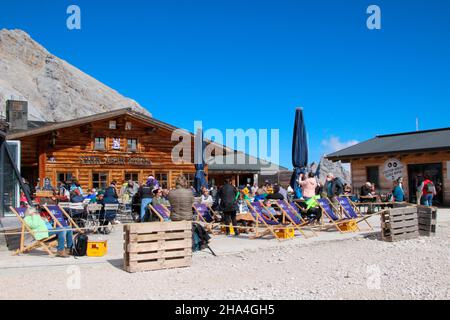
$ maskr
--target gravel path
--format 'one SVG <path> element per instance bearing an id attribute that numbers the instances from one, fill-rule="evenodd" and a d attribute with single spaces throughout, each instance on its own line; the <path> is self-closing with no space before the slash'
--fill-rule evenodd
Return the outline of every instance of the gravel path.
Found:
<path id="1" fill-rule="evenodd" d="M 102 263 L 83 263 L 76 266 L 63 266 L 8 268 L 0 269 L 0 298 L 5 299 L 143 299 L 414 299 L 450 299 L 450 222 L 440 223 L 437 236 L 430 238 L 425 237 L 401 242 L 389 243 L 377 240 L 375 235 L 368 238 L 355 238 L 343 240 L 284 245 L 277 247 L 249 250 L 236 254 L 220 256 L 216 258 L 206 254 L 195 254 L 192 268 L 166 270 L 133 274 L 128 274 L 121 269 L 122 260 L 118 259 Z M 77 274 L 80 280 L 78 287 Z"/>

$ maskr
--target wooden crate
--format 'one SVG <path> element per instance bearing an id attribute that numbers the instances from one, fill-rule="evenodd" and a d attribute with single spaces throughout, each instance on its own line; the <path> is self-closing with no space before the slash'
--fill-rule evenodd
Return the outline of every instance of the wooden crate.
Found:
<path id="1" fill-rule="evenodd" d="M 419 234 L 422 236 L 434 236 L 436 232 L 437 218 L 437 208 L 433 207 L 419 206 L 417 207 L 418 213 L 418 220 Z"/>
<path id="2" fill-rule="evenodd" d="M 381 218 L 382 238 L 385 241 L 397 241 L 415 238 L 419 237 L 418 218 L 417 207 L 407 207 L 403 208 L 392 209 L 387 211 L 381 214 Z"/>
<path id="3" fill-rule="evenodd" d="M 124 256 L 124 269 L 129 272 L 136 272 L 183 267 L 187 267 L 191 265 L 192 249 L 192 223 L 188 221 L 182 221 L 180 222 L 155 222 L 125 225 L 124 228 L 125 251 Z"/>

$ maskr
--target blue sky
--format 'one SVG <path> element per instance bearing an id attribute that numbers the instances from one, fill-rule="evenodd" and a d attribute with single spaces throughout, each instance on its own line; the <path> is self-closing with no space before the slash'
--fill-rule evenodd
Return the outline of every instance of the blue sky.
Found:
<path id="1" fill-rule="evenodd" d="M 205 128 L 280 128 L 280 164 L 291 168 L 291 140 L 295 107 L 303 106 L 310 142 L 311 160 L 318 160 L 322 154 L 355 142 L 371 138 L 375 135 L 415 130 L 415 118 L 420 117 L 420 130 L 450 126 L 450 0 L 391 0 L 387 1 L 335 0 L 304 1 L 300 0 L 170 0 L 158 1 L 16 0 L 0 2 L 0 28 L 18 28 L 24 30 L 53 53 L 144 106 L 158 119 L 192 131 L 194 120 L 202 120 Z M 366 26 L 366 8 L 373 3 L 379 5 L 382 12 L 382 30 L 369 30 Z M 66 8 L 72 4 L 79 5 L 82 15 L 82 30 L 69 31 L 66 26 Z"/>

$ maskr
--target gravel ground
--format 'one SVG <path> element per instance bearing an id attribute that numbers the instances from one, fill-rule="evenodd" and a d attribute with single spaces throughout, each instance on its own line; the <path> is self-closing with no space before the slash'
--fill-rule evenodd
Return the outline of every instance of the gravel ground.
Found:
<path id="1" fill-rule="evenodd" d="M 236 254 L 226 254 L 216 257 L 203 253 L 194 255 L 192 267 L 188 268 L 129 274 L 121 269 L 122 259 L 109 260 L 102 263 L 82 263 L 75 266 L 60 265 L 14 268 L 0 267 L 0 299 L 7 299 L 176 299 L 320 299 L 450 299 L 450 222 L 439 223 L 437 236 L 392 243 L 379 241 L 376 235 L 341 240 L 284 244 L 259 249 L 245 250 Z M 78 288 L 76 280 L 78 274 L 80 280 Z"/>

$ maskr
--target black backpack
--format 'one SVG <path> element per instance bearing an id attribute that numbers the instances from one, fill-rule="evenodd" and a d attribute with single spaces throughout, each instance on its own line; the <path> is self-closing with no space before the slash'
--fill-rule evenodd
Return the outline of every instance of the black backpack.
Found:
<path id="1" fill-rule="evenodd" d="M 80 257 L 81 256 L 85 256 L 87 252 L 88 240 L 88 236 L 84 234 L 79 234 L 75 237 L 74 242 L 74 244 L 72 250 L 72 255 Z"/>

